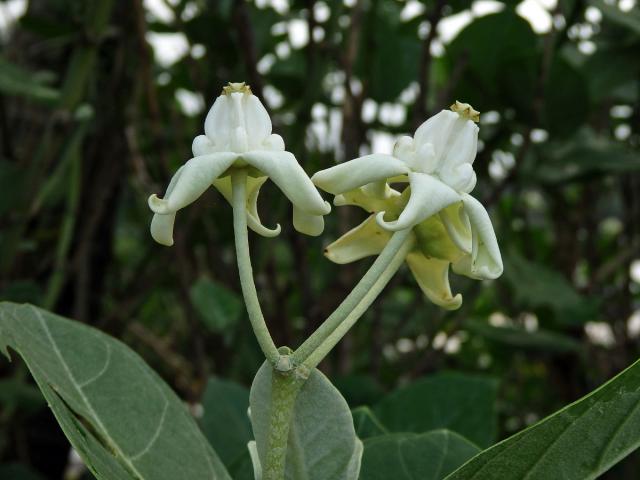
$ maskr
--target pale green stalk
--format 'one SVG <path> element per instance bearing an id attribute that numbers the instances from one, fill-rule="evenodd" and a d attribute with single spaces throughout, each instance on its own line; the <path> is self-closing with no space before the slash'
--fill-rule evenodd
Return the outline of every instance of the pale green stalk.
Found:
<path id="1" fill-rule="evenodd" d="M 288 438 L 294 412 L 295 404 L 298 394 L 306 379 L 298 375 L 293 371 L 283 373 L 272 369 L 272 383 L 270 416 L 269 433 L 265 463 L 263 470 L 263 480 L 283 480 L 285 476 L 286 462 L 286 457 L 288 446 Z"/>
<path id="2" fill-rule="evenodd" d="M 232 201 L 236 254 L 242 291 L 247 311 L 254 333 L 267 360 L 274 366 L 279 366 L 280 355 L 270 335 L 262 313 L 254 282 L 250 256 L 246 214 L 246 184 L 247 172 L 242 170 L 231 173 L 232 187 Z"/>
<path id="3" fill-rule="evenodd" d="M 411 233 L 411 229 L 406 229 L 394 233 L 390 240 L 363 277 L 350 293 L 337 308 L 313 334 L 292 354 L 291 359 L 294 365 L 302 364 L 332 333 L 350 314 L 370 292 L 381 276 L 385 274 L 399 251 L 403 250 Z M 398 266 L 391 274 L 397 270 Z"/>
<path id="4" fill-rule="evenodd" d="M 395 250 L 395 254 L 382 272 L 377 272 L 379 273 L 374 283 L 367 290 L 360 300 L 346 316 L 336 327 L 305 360 L 303 364 L 310 369 L 316 367 L 367 310 L 379 295 L 403 263 L 407 254 L 412 247 L 414 241 L 405 239 Z"/>

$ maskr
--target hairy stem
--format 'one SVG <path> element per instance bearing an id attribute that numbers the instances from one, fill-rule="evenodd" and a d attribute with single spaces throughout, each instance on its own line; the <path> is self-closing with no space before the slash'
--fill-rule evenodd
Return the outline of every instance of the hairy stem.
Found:
<path id="1" fill-rule="evenodd" d="M 310 369 L 316 367 L 367 310 L 379 295 L 403 263 L 407 254 L 411 248 L 413 243 L 410 239 L 405 239 L 393 253 L 392 257 L 385 268 L 379 272 L 373 284 L 367 288 L 366 293 L 361 297 L 359 301 L 336 327 L 325 338 L 304 361 L 304 365 Z"/>
<path id="2" fill-rule="evenodd" d="M 338 307 L 312 335 L 291 355 L 294 366 L 303 363 L 336 329 L 351 313 L 370 292 L 377 283 L 379 278 L 389 272 L 388 268 L 401 250 L 406 251 L 406 246 L 411 233 L 411 229 L 395 232 L 390 240 L 364 276 Z M 404 255 L 395 270 L 391 274 L 395 272 L 404 259 Z"/>
<path id="3" fill-rule="evenodd" d="M 294 412 L 295 403 L 299 392 L 305 380 L 294 372 L 283 373 L 272 369 L 272 379 L 271 402 L 269 432 L 265 465 L 263 472 L 263 480 L 283 480 L 285 476 L 286 458 L 289 432 Z"/>
<path id="4" fill-rule="evenodd" d="M 257 295 L 250 258 L 246 213 L 246 183 L 247 173 L 241 170 L 232 173 L 232 201 L 236 255 L 242 291 L 247 311 L 254 333 L 267 360 L 274 366 L 278 365 L 280 355 L 267 328 Z"/>

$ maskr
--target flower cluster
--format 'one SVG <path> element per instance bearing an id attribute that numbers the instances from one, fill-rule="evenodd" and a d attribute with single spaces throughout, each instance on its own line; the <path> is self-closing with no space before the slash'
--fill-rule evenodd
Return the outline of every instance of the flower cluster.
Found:
<path id="1" fill-rule="evenodd" d="M 501 255 L 489 216 L 480 202 L 470 195 L 477 181 L 473 165 L 477 150 L 479 113 L 469 105 L 458 102 L 427 120 L 417 129 L 413 137 L 405 136 L 397 140 L 392 155 L 380 154 L 367 155 L 318 172 L 310 179 L 290 152 L 286 151 L 283 139 L 272 132 L 271 120 L 264 106 L 245 83 L 230 83 L 214 103 L 205 119 L 204 134 L 195 137 L 192 148 L 194 157 L 185 163 L 174 175 L 162 200 L 153 194 L 148 203 L 154 214 L 150 232 L 156 241 L 165 245 L 173 245 L 173 229 L 176 212 L 194 201 L 212 185 L 231 203 L 232 199 L 232 175 L 241 171 L 244 182 L 247 227 L 264 236 L 278 236 L 280 225 L 270 230 L 261 223 L 257 208 L 258 193 L 265 181 L 270 178 L 293 203 L 293 225 L 299 232 L 318 236 L 324 228 L 323 216 L 330 212 L 330 205 L 321 198 L 315 186 L 335 195 L 334 205 L 356 205 L 371 213 L 370 217 L 327 247 L 325 256 L 337 263 L 347 263 L 382 252 L 394 232 L 411 229 L 412 250 L 406 255 L 406 262 L 424 293 L 435 303 L 447 309 L 457 309 L 463 300 L 460 294 L 453 295 L 449 282 L 449 270 L 476 279 L 495 279 L 503 272 Z M 398 185 L 406 187 L 400 192 Z"/>
<path id="2" fill-rule="evenodd" d="M 476 176 L 472 166 L 477 150 L 479 113 L 467 104 L 456 102 L 449 111 L 442 111 L 426 121 L 417 129 L 413 137 L 405 136 L 397 141 L 392 155 L 377 154 L 367 155 L 319 172 L 311 180 L 320 188 L 335 195 L 334 205 L 356 205 L 372 213 L 370 217 L 327 247 L 326 256 L 336 263 L 348 263 L 367 256 L 378 254 L 390 239 L 392 232 L 412 228 L 415 248 L 406 256 L 406 262 L 424 293 L 435 303 L 447 309 L 455 309 L 461 305 L 462 297 L 451 293 L 448 274 L 450 265 L 454 272 L 476 279 L 494 279 L 501 275 L 503 268 L 499 247 L 489 216 L 481 203 L 469 194 L 476 185 Z M 401 192 L 391 186 L 408 182 L 408 187 Z"/>

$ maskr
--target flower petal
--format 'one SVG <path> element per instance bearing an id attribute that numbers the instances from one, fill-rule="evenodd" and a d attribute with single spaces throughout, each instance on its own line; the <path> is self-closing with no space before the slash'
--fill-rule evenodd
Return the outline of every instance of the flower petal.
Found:
<path id="1" fill-rule="evenodd" d="M 227 95 L 220 95 L 215 101 L 208 113 L 205 120 L 204 127 L 206 136 L 218 147 L 225 147 L 230 136 L 231 122 L 230 116 L 231 100 Z"/>
<path id="2" fill-rule="evenodd" d="M 406 260 L 409 267 L 418 284 L 425 295 L 434 303 L 448 310 L 454 310 L 460 307 L 462 302 L 462 294 L 453 295 L 451 291 L 448 274 L 450 263 L 445 260 L 441 260 L 433 258 L 428 258 L 420 253 L 412 252 L 407 256 Z"/>
<path id="3" fill-rule="evenodd" d="M 249 138 L 249 144 L 252 149 L 258 149 L 262 144 L 270 135 L 272 131 L 272 123 L 267 111 L 259 99 L 254 94 L 245 94 L 243 99 L 246 128 Z"/>
<path id="4" fill-rule="evenodd" d="M 173 235 L 173 231 L 176 213 L 166 214 L 167 215 L 158 214 L 154 214 L 151 223 L 150 230 L 152 238 L 158 243 L 167 246 L 171 246 L 174 244 Z"/>
<path id="5" fill-rule="evenodd" d="M 453 270 L 457 273 L 476 279 L 495 279 L 503 273 L 503 265 L 497 239 L 488 213 L 479 201 L 467 194 L 462 194 L 465 212 L 469 218 L 472 234 L 472 252 L 453 264 Z"/>
<path id="6" fill-rule="evenodd" d="M 389 232 L 380 228 L 375 221 L 375 216 L 371 215 L 367 220 L 360 224 L 326 247 L 325 252 L 325 256 L 332 261 L 339 264 L 346 264 L 372 255 L 376 255 L 380 253 L 391 237 Z"/>
<path id="7" fill-rule="evenodd" d="M 429 217 L 437 213 L 444 208 L 460 200 L 460 195 L 448 186 L 436 178 L 427 174 L 411 172 L 409 178 L 411 191 L 408 203 L 396 221 L 388 222 L 384 221 L 384 212 L 380 212 L 377 216 L 378 224 L 388 230 L 397 231 L 415 226 Z"/>
<path id="8" fill-rule="evenodd" d="M 360 157 L 355 159 L 318 172 L 312 176 L 312 180 L 318 187 L 330 193 L 336 195 L 353 190 L 358 187 L 381 180 L 400 175 L 409 173 L 409 168 L 404 162 L 390 155 L 378 154 L 373 154 Z"/>
<path id="9" fill-rule="evenodd" d="M 324 220 L 322 215 L 315 215 L 309 214 L 301 210 L 294 205 L 293 208 L 293 225 L 296 230 L 304 234 L 312 236 L 318 236 L 324 231 Z"/>
<path id="10" fill-rule="evenodd" d="M 236 153 L 226 152 L 222 152 L 196 157 L 186 162 L 174 177 L 175 183 L 171 191 L 167 191 L 164 199 L 158 198 L 155 194 L 150 196 L 148 202 L 152 211 L 159 214 L 166 214 L 173 213 L 196 200 L 212 183 L 216 179 L 229 168 L 238 157 Z"/>
<path id="11" fill-rule="evenodd" d="M 155 214 L 153 216 L 150 228 L 150 232 L 153 239 L 160 244 L 167 246 L 172 246 L 174 242 L 173 237 L 173 231 L 175 220 L 175 213 L 165 214 L 167 215 Z M 166 191 L 165 196 L 169 196 L 172 192 L 183 171 L 184 165 L 176 171 L 169 184 Z"/>
<path id="12" fill-rule="evenodd" d="M 444 225 L 449 236 L 453 243 L 461 250 L 465 253 L 471 253 L 472 247 L 471 228 L 469 219 L 464 210 L 464 204 L 462 202 L 448 206 L 439 212 L 440 219 Z"/>
<path id="13" fill-rule="evenodd" d="M 251 151 L 241 155 L 245 161 L 265 174 L 278 186 L 289 200 L 300 210 L 312 215 L 325 215 L 331 211 L 330 205 L 324 201 L 292 153 L 285 151 Z"/>
<path id="14" fill-rule="evenodd" d="M 393 189 L 385 182 L 383 191 L 369 187 L 376 184 L 369 184 L 359 188 L 337 195 L 334 199 L 334 205 L 338 206 L 351 205 L 357 206 L 362 208 L 368 212 L 373 213 L 386 210 L 389 206 L 390 200 L 400 196 L 400 192 Z"/>
<path id="15" fill-rule="evenodd" d="M 260 188 L 268 178 L 267 176 L 257 177 L 252 177 L 248 176 L 246 189 L 247 197 L 246 201 L 247 217 L 247 224 L 250 229 L 256 233 L 265 237 L 276 237 L 281 231 L 281 227 L 278 223 L 275 228 L 270 229 L 263 225 L 260 219 L 257 208 L 257 200 Z M 232 201 L 232 186 L 230 176 L 216 179 L 213 183 L 214 186 L 231 205 Z"/>

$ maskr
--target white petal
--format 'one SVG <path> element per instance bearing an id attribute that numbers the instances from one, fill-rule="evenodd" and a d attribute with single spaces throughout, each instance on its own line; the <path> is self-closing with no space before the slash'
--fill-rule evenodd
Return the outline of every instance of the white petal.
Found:
<path id="1" fill-rule="evenodd" d="M 471 253 L 472 247 L 471 228 L 469 219 L 464 210 L 464 205 L 462 202 L 452 205 L 442 210 L 439 214 L 449 236 L 454 244 L 461 250 L 466 253 Z"/>
<path id="2" fill-rule="evenodd" d="M 427 143 L 432 144 L 436 150 L 436 155 L 440 156 L 443 146 L 447 144 L 450 135 L 458 119 L 460 118 L 458 114 L 449 110 L 443 110 L 425 121 L 416 131 L 414 137 L 417 150 L 423 145 Z"/>
<path id="3" fill-rule="evenodd" d="M 246 191 L 247 197 L 246 201 L 247 215 L 247 224 L 250 229 L 260 235 L 266 237 L 276 237 L 281 231 L 281 227 L 278 223 L 275 228 L 270 229 L 263 225 L 260 219 L 257 208 L 257 200 L 261 186 L 269 178 L 265 176 L 256 178 L 252 177 L 247 177 Z M 216 179 L 213 183 L 214 186 L 231 205 L 232 201 L 232 185 L 230 175 L 222 178 Z"/>
<path id="4" fill-rule="evenodd" d="M 408 255 L 406 260 L 409 267 L 424 294 L 434 303 L 448 310 L 454 310 L 460 307 L 462 300 L 461 294 L 452 295 L 448 275 L 450 262 L 433 258 L 429 259 L 422 254 L 413 252 Z"/>
<path id="5" fill-rule="evenodd" d="M 399 175 L 406 174 L 410 171 L 407 165 L 401 160 L 389 155 L 379 154 L 373 154 L 358 158 L 318 172 L 312 177 L 312 181 L 320 188 L 335 195 L 350 191 L 367 184 Z"/>
<path id="6" fill-rule="evenodd" d="M 283 138 L 277 134 L 272 134 L 263 141 L 261 146 L 255 149 L 273 150 L 278 151 L 285 151 L 285 146 Z"/>
<path id="7" fill-rule="evenodd" d="M 159 243 L 166 246 L 171 246 L 174 244 L 173 235 L 173 231 L 176 214 L 172 213 L 167 215 L 155 214 L 153 216 L 150 228 L 151 235 L 154 240 Z"/>
<path id="8" fill-rule="evenodd" d="M 159 199 L 155 194 L 150 197 L 148 202 L 152 211 L 159 214 L 166 214 L 173 213 L 196 200 L 212 183 L 216 179 L 230 167 L 237 158 L 237 154 L 228 152 L 221 152 L 192 158 L 184 165 L 174 177 L 175 184 L 171 191 L 167 193 L 164 199 Z"/>
<path id="9" fill-rule="evenodd" d="M 199 135 L 194 138 L 192 145 L 192 150 L 194 157 L 200 156 L 216 152 L 214 146 L 211 140 L 205 135 Z"/>
<path id="10" fill-rule="evenodd" d="M 173 239 L 173 231 L 175 220 L 175 213 L 171 213 L 166 215 L 154 214 L 152 220 L 150 230 L 153 239 L 160 244 L 167 246 L 172 246 L 174 242 Z M 174 189 L 177 182 L 183 172 L 184 166 L 181 166 L 176 172 L 172 178 L 167 188 L 165 195 L 166 196 L 170 195 Z"/>
<path id="11" fill-rule="evenodd" d="M 244 94 L 243 100 L 245 112 L 246 129 L 249 139 L 249 144 L 252 149 L 260 149 L 264 141 L 268 138 L 272 131 L 272 125 L 271 120 L 267 111 L 259 99 L 255 95 L 249 94 Z"/>
<path id="12" fill-rule="evenodd" d="M 478 132 L 479 130 L 478 126 L 471 120 L 458 116 L 458 119 L 454 125 L 454 128 L 448 140 L 448 147 L 444 153 L 444 157 L 441 161 L 441 168 L 451 168 L 465 163 L 472 164 L 475 158 L 477 151 Z"/>
<path id="13" fill-rule="evenodd" d="M 380 228 L 377 224 L 373 215 L 325 248 L 325 255 L 332 261 L 339 264 L 344 264 L 352 262 L 368 256 L 379 254 L 388 242 L 391 236 L 389 232 Z"/>
<path id="14" fill-rule="evenodd" d="M 330 205 L 324 201 L 307 175 L 297 161 L 293 154 L 289 152 L 261 151 L 251 151 L 241 156 L 245 161 L 265 174 L 274 182 L 297 208 L 310 215 L 325 215 L 330 212 Z"/>
<path id="15" fill-rule="evenodd" d="M 208 113 L 205 120 L 204 128 L 206 136 L 218 146 L 223 147 L 227 144 L 230 136 L 231 122 L 229 111 L 230 99 L 225 95 L 220 95 L 215 101 Z"/>
<path id="16" fill-rule="evenodd" d="M 395 231 L 410 228 L 437 213 L 444 208 L 460 200 L 460 195 L 445 184 L 431 175 L 412 172 L 409 176 L 411 192 L 409 200 L 403 211 L 397 220 L 392 222 L 384 222 L 384 212 L 380 212 L 377 217 L 378 222 L 384 229 Z"/>
<path id="17" fill-rule="evenodd" d="M 301 210 L 294 205 L 293 210 L 293 225 L 296 230 L 304 234 L 312 236 L 318 236 L 324 231 L 324 221 L 322 215 L 310 215 Z"/>
<path id="18" fill-rule="evenodd" d="M 471 254 L 466 256 L 460 261 L 452 265 L 455 272 L 477 279 L 494 279 L 500 276 L 503 271 L 503 265 L 497 239 L 489 216 L 487 212 L 480 202 L 468 194 L 463 194 L 462 198 L 464 205 L 465 211 L 469 218 L 472 231 L 472 250 Z"/>

